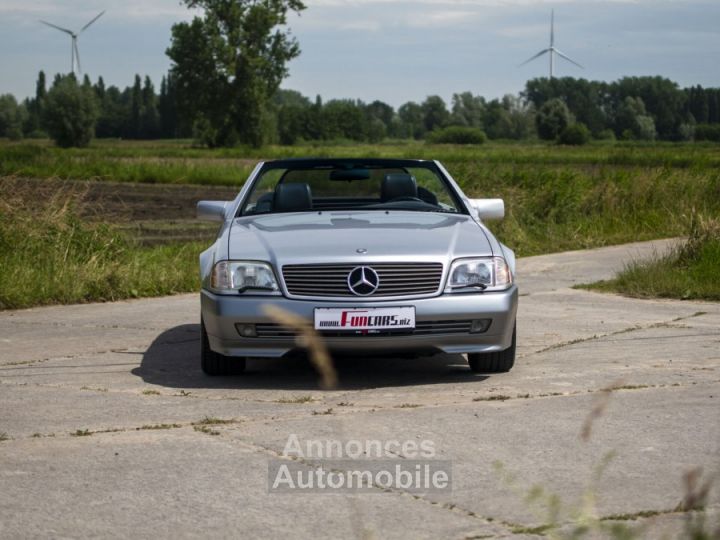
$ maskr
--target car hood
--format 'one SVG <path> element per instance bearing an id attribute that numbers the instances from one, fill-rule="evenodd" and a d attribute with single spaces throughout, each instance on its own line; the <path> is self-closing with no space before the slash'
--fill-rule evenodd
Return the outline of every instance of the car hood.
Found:
<path id="1" fill-rule="evenodd" d="M 357 263 L 416 261 L 434 261 L 447 263 L 456 258 L 492 255 L 492 249 L 483 229 L 468 216 L 428 212 L 386 211 L 341 212 L 274 214 L 235 219 L 229 237 L 229 259 L 269 261 L 278 269 L 286 264 Z"/>

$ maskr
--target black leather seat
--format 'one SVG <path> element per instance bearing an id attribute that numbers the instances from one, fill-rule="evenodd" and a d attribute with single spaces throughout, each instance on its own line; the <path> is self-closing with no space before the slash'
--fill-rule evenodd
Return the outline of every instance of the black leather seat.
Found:
<path id="1" fill-rule="evenodd" d="M 418 198 L 418 190 L 416 180 L 412 175 L 403 173 L 394 173 L 386 175 L 381 184 L 381 201 L 386 202 L 394 199 L 410 197 L 414 198 Z"/>
<path id="2" fill-rule="evenodd" d="M 255 205 L 254 213 L 262 213 L 271 212 L 274 198 L 274 192 L 266 193 L 259 197 Z"/>
<path id="3" fill-rule="evenodd" d="M 434 193 L 427 189 L 423 187 L 419 186 L 418 189 L 418 197 L 423 201 L 427 203 L 435 206 L 439 206 L 439 202 L 437 197 Z"/>
<path id="4" fill-rule="evenodd" d="M 298 212 L 312 210 L 312 196 L 310 186 L 305 183 L 281 183 L 276 186 L 274 194 L 273 209 L 276 212 Z"/>

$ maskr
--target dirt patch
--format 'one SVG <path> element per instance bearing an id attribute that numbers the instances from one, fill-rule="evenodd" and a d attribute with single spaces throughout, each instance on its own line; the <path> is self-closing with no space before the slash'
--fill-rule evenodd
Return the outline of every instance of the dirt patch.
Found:
<path id="1" fill-rule="evenodd" d="M 62 190 L 70 194 L 77 202 L 77 209 L 80 216 L 89 221 L 115 223 L 145 244 L 153 244 L 193 240 L 208 240 L 213 238 L 217 230 L 217 224 L 199 221 L 195 217 L 196 205 L 199 200 L 232 200 L 237 194 L 239 187 L 126 183 L 86 181 L 8 178 L 0 178 L 1 191 L 10 190 L 30 200 L 47 199 Z"/>
<path id="2" fill-rule="evenodd" d="M 77 198 L 80 215 L 87 220 L 127 223 L 151 220 L 191 220 L 195 218 L 196 203 L 200 200 L 231 200 L 238 194 L 238 187 L 126 183 L 37 179 L 2 178 L 0 182 L 5 187 L 6 183 L 12 183 L 13 189 L 26 193 L 29 198 L 46 198 L 52 196 L 59 190 L 67 190 Z"/>

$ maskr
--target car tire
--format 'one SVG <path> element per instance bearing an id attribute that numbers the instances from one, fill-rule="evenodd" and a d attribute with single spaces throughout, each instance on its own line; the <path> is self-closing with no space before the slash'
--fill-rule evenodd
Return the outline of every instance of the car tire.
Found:
<path id="1" fill-rule="evenodd" d="M 220 376 L 240 374 L 244 372 L 246 365 L 246 359 L 243 357 L 231 357 L 223 355 L 214 351 L 210 348 L 207 333 L 203 322 L 201 322 L 201 367 L 203 372 L 210 376 Z"/>
<path id="2" fill-rule="evenodd" d="M 472 353 L 467 355 L 469 366 L 472 372 L 477 373 L 501 373 L 510 371 L 514 364 L 516 348 L 516 327 L 514 327 L 512 337 L 512 342 L 509 348 L 499 352 L 487 353 Z"/>

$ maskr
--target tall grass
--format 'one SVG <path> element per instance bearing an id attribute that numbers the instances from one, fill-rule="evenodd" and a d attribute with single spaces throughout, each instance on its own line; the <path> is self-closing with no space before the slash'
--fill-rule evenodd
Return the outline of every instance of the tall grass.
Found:
<path id="1" fill-rule="evenodd" d="M 289 147 L 271 146 L 260 149 L 245 148 L 205 149 L 191 147 L 188 141 L 96 141 L 92 147 L 83 149 L 59 149 L 44 143 L 0 143 L 0 176 L 51 177 L 141 182 L 210 184 L 232 185 L 242 183 L 258 160 L 306 157 L 372 157 L 438 159 L 453 169 L 462 164 L 482 165 L 486 174 L 498 168 L 521 166 L 548 168 L 600 166 L 685 168 L 699 170 L 720 167 L 720 149 L 714 144 L 652 144 L 626 143 L 614 145 L 598 144 L 575 148 L 541 144 L 496 142 L 478 147 L 469 147 L 393 141 L 376 145 L 331 143 L 308 144 Z"/>
<path id="2" fill-rule="evenodd" d="M 585 285 L 579 287 L 609 292 L 619 292 L 629 296 L 645 298 L 661 297 L 666 298 L 711 300 L 720 301 L 720 220 L 693 216 L 691 220 L 689 238 L 664 255 L 656 255 L 648 260 L 632 262 L 612 280 Z"/>
<path id="3" fill-rule="evenodd" d="M 712 216 L 720 215 L 720 170 L 695 171 L 688 169 L 589 167 L 582 170 L 564 167 L 545 168 L 523 165 L 498 167 L 490 175 L 484 175 L 485 165 L 468 163 L 457 166 L 454 171 L 467 194 L 476 197 L 500 197 L 505 199 L 507 214 L 503 221 L 492 226 L 495 232 L 522 256 L 564 250 L 588 248 L 685 234 L 688 216 L 695 212 Z"/>
<path id="4" fill-rule="evenodd" d="M 180 244 L 149 248 L 139 247 L 128 237 L 106 224 L 90 224 L 80 221 L 77 216 L 77 205 L 81 195 L 70 188 L 63 188 L 48 200 L 35 200 L 11 180 L 2 180 L 3 197 L 0 201 L 0 309 L 19 308 L 44 304 L 115 300 L 125 298 L 155 296 L 195 290 L 199 286 L 197 274 L 197 255 L 202 247 L 198 244 Z"/>

